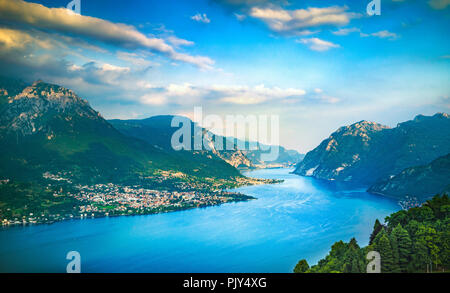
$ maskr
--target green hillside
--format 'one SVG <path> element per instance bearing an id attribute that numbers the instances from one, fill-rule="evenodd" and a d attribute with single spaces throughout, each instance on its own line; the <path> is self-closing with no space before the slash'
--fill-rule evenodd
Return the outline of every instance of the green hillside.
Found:
<path id="1" fill-rule="evenodd" d="M 82 183 L 107 182 L 123 182 L 134 180 L 140 176 L 149 176 L 160 170 L 175 171 L 198 177 L 229 178 L 240 175 L 236 169 L 227 165 L 221 169 L 226 164 L 218 159 L 177 154 L 157 147 L 142 140 L 127 136 L 118 131 L 90 107 L 88 103 L 70 90 L 41 82 L 36 82 L 17 95 L 8 97 L 8 103 L 1 109 L 0 128 L 0 176 L 4 178 L 14 178 L 23 180 L 40 178 L 44 172 L 61 172 L 69 174 L 72 180 Z M 219 168 L 210 167 L 218 164 Z"/>
<path id="2" fill-rule="evenodd" d="M 398 174 L 387 179 L 379 181 L 370 187 L 368 191 L 372 193 L 386 195 L 391 197 L 400 198 L 406 195 L 415 197 L 421 201 L 430 198 L 435 194 L 450 194 L 450 154 L 440 157 L 428 164 L 424 165 L 407 168 Z"/>

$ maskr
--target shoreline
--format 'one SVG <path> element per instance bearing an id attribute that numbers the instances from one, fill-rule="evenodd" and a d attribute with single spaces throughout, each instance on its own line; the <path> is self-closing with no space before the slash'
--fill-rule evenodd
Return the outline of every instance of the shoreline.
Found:
<path id="1" fill-rule="evenodd" d="M 111 214 L 108 212 L 100 212 L 93 213 L 87 212 L 80 215 L 66 214 L 65 215 L 55 219 L 31 221 L 17 221 L 19 220 L 5 222 L 4 219 L 1 223 L 1 228 L 6 229 L 14 227 L 21 227 L 39 225 L 50 225 L 59 222 L 74 220 L 92 219 L 110 217 L 133 216 L 139 216 L 161 214 L 189 210 L 199 208 L 205 208 L 222 205 L 222 204 L 248 201 L 258 199 L 254 197 L 242 193 L 230 191 L 245 186 L 250 186 L 282 183 L 284 180 L 261 178 L 256 178 L 244 176 L 247 179 L 245 183 L 234 187 L 231 189 L 225 189 L 220 192 L 228 193 L 229 197 L 225 200 L 211 204 L 191 204 L 180 207 L 169 206 L 151 209 L 138 212 L 134 211 L 121 214 Z M 251 171 L 256 171 L 255 169 Z"/>
<path id="2" fill-rule="evenodd" d="M 4 224 L 2 223 L 0 230 L 5 229 L 16 227 L 25 227 L 41 225 L 51 225 L 56 223 L 76 220 L 93 219 L 108 218 L 125 217 L 142 216 L 146 216 L 184 211 L 196 209 L 208 208 L 211 207 L 218 206 L 229 203 L 246 202 L 246 201 L 257 200 L 258 198 L 242 194 L 240 195 L 244 198 L 221 202 L 216 204 L 205 205 L 201 206 L 188 206 L 175 209 L 171 209 L 170 207 L 160 211 L 148 212 L 141 213 L 121 214 L 111 214 L 113 215 L 105 214 L 96 214 L 89 216 L 77 216 L 65 218 L 60 219 L 37 222 L 14 223 Z"/>

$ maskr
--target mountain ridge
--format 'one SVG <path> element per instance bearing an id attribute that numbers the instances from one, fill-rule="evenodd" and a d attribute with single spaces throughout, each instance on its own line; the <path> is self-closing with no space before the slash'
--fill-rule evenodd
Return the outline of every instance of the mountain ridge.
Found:
<path id="1" fill-rule="evenodd" d="M 73 176 L 83 181 L 110 180 L 119 180 L 144 173 L 152 173 L 156 170 L 175 170 L 196 176 L 216 177 L 241 177 L 240 173 L 233 168 L 223 165 L 217 170 L 208 168 L 208 162 L 196 162 L 177 155 L 170 154 L 163 150 L 154 147 L 141 140 L 127 136 L 117 130 L 96 111 L 90 107 L 88 102 L 75 94 L 72 90 L 56 85 L 36 81 L 32 85 L 24 87 L 21 92 L 13 96 L 8 95 L 7 101 L 0 109 L 0 148 L 2 152 L 0 159 L 3 163 L 0 169 L 0 176 L 11 176 L 9 170 L 15 170 L 14 174 L 20 178 L 29 177 L 38 178 L 43 172 L 52 170 L 56 171 L 63 170 L 71 172 Z M 215 159 L 214 163 L 221 163 Z"/>
<path id="2" fill-rule="evenodd" d="M 247 168 L 264 167 L 268 165 L 260 160 L 261 156 L 260 144 L 256 142 L 257 148 L 253 150 L 249 149 L 250 142 L 237 139 L 233 137 L 226 137 L 215 134 L 208 130 L 201 127 L 188 118 L 183 116 L 178 116 L 184 123 L 191 124 L 191 134 L 193 136 L 202 132 L 206 145 L 197 146 L 197 149 L 190 152 L 202 153 L 206 153 L 217 156 L 236 168 Z M 138 138 L 146 140 L 149 143 L 168 150 L 173 151 L 172 147 L 170 143 L 172 134 L 176 131 L 176 128 L 170 126 L 171 122 L 175 115 L 158 115 L 143 119 L 136 119 L 124 120 L 114 119 L 108 120 L 114 127 L 123 133 Z M 280 146 L 279 147 L 281 158 L 274 161 L 278 163 L 286 163 L 293 164 L 297 163 L 296 158 L 302 156 L 295 151 L 287 150 Z M 232 143 L 233 149 L 217 149 L 216 144 L 217 140 L 222 140 L 223 148 L 225 148 L 227 141 Z M 195 142 L 192 136 L 191 145 L 194 147 Z M 240 148 L 240 144 L 244 145 L 244 148 Z"/>
<path id="3" fill-rule="evenodd" d="M 348 126 L 343 126 L 334 132 L 317 147 L 306 155 L 303 161 L 296 166 L 294 173 L 303 176 L 310 176 L 325 180 L 349 182 L 366 186 L 370 186 L 381 180 L 385 180 L 390 177 L 398 174 L 407 168 L 427 164 L 439 157 L 447 155 L 450 151 L 450 116 L 446 113 L 437 113 L 431 116 L 418 115 L 412 120 L 403 122 L 392 128 L 373 122 L 361 121 Z"/>
<path id="4" fill-rule="evenodd" d="M 387 179 L 381 180 L 369 187 L 368 192 L 381 195 L 393 197 L 411 196 L 420 199 L 428 199 L 437 194 L 445 194 L 450 195 L 450 153 L 432 161 L 431 163 L 424 165 L 411 167 L 407 168 L 398 174 Z"/>

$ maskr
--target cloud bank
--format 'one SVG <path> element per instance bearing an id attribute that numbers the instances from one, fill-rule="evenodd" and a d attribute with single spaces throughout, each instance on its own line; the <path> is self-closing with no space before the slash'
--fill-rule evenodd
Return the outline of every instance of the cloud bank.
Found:
<path id="1" fill-rule="evenodd" d="M 130 25 L 110 22 L 99 18 L 92 17 L 75 14 L 64 8 L 48 8 L 40 4 L 30 3 L 20 0 L 0 0 L 0 19 L 18 24 L 31 26 L 36 29 L 51 30 L 56 32 L 84 37 L 105 43 L 129 49 L 145 49 L 162 54 L 170 59 L 191 64 L 203 69 L 211 69 L 214 63 L 214 61 L 208 57 L 200 56 L 193 56 L 188 54 L 177 52 L 173 47 L 166 43 L 163 39 L 146 36 Z"/>
<path id="2" fill-rule="evenodd" d="M 323 26 L 327 25 L 332 26 L 338 26 L 347 25 L 351 19 L 359 17 L 359 14 L 347 11 L 349 7 L 343 6 L 330 6 L 332 7 L 318 8 L 310 7 L 306 9 L 289 10 L 278 7 L 274 8 L 268 7 L 264 8 L 256 7 L 252 7 L 249 13 L 251 17 L 259 19 L 265 23 L 268 27 L 268 28 L 274 32 L 282 34 L 295 34 L 307 28 Z"/>

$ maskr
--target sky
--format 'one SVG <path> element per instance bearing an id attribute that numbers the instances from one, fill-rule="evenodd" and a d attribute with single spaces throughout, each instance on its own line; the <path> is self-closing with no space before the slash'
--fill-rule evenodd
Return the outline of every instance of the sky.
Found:
<path id="1" fill-rule="evenodd" d="M 36 1 L 0 0 L 0 63 L 3 75 L 17 77 L 29 82 L 39 79 L 71 88 L 107 119 L 137 119 L 164 114 L 175 114 L 193 117 L 194 107 L 202 107 L 204 115 L 278 115 L 280 123 L 280 145 L 307 153 L 339 127 L 363 120 L 373 121 L 393 127 L 420 114 L 431 115 L 437 112 L 450 112 L 450 0 L 381 0 L 381 15 L 369 16 L 366 11 L 369 0 L 342 1 L 248 0 L 167 0 L 163 1 L 133 0 L 123 1 L 81 0 L 81 14 L 71 13 L 65 8 L 70 0 Z"/>

